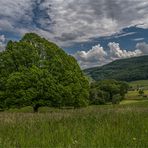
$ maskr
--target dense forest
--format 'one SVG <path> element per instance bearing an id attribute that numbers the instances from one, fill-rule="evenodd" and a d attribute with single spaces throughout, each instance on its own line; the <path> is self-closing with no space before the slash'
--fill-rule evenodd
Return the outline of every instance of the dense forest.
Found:
<path id="1" fill-rule="evenodd" d="M 144 55 L 146 56 L 135 57 L 127 59 L 123 59 L 114 61 L 106 65 L 99 67 L 92 68 L 84 70 L 84 71 L 87 75 L 91 77 L 95 80 L 112 79 L 120 80 L 125 81 L 145 80 L 147 80 L 148 78 L 148 55 Z"/>

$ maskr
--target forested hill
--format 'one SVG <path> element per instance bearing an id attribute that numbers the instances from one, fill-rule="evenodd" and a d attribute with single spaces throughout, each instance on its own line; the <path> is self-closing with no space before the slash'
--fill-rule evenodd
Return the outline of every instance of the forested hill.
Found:
<path id="1" fill-rule="evenodd" d="M 126 59 L 117 60 L 110 63 L 106 65 L 99 67 L 98 67 L 87 69 L 84 70 L 85 73 L 90 76 L 95 80 L 110 79 L 122 80 L 127 81 L 143 80 L 148 79 L 148 55 L 144 55 L 146 56 L 135 57 Z"/>

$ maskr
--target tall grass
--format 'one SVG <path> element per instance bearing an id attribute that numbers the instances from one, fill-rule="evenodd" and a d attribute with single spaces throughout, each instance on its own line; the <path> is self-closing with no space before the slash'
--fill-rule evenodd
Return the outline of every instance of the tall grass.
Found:
<path id="1" fill-rule="evenodd" d="M 86 147 L 90 148 L 95 147 L 120 147 L 118 148 L 135 147 L 144 148 L 148 147 L 148 101 L 144 101 L 146 102 L 136 103 L 132 105 L 126 104 L 128 105 L 108 106 L 91 106 L 86 108 L 74 110 L 56 110 L 52 109 L 40 110 L 46 113 L 39 113 L 35 114 L 31 113 L 26 113 L 8 112 L 0 113 L 0 147 L 4 148 L 19 147 L 39 147 L 44 148 L 49 147 L 58 148 L 62 147 L 67 148 L 73 147 L 72 148 Z"/>

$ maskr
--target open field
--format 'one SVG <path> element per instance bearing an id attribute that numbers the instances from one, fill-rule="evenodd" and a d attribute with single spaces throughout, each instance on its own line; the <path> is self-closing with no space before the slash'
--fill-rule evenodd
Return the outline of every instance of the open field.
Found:
<path id="1" fill-rule="evenodd" d="M 89 148 L 96 147 L 110 147 L 129 148 L 133 147 L 140 148 L 148 148 L 148 98 L 144 98 L 138 95 L 138 91 L 134 91 L 129 91 L 127 95 L 126 94 L 126 99 L 121 102 L 120 105 L 110 105 L 90 106 L 85 108 L 77 109 L 57 109 L 53 108 L 43 107 L 39 109 L 39 113 L 33 113 L 32 107 L 26 107 L 19 109 L 11 109 L 4 112 L 0 112 L 0 148 L 9 148 L 18 147 L 22 148 L 39 147 L 44 148 L 48 147 L 55 148 L 78 148 L 85 147 Z M 147 86 L 147 81 L 140 81 L 138 82 L 133 82 L 129 85 L 134 85 L 141 84 Z M 148 89 L 144 91 L 147 96 L 148 94 Z"/>
<path id="2" fill-rule="evenodd" d="M 129 100 L 143 100 L 144 99 L 141 95 L 140 97 L 138 91 L 134 90 L 136 91 L 129 91 L 127 95 L 126 94 L 126 99 Z M 144 94 L 148 96 L 148 90 L 144 90 Z M 148 98 L 147 97 L 147 99 L 148 99 Z"/>
<path id="3" fill-rule="evenodd" d="M 144 87 L 144 89 L 148 90 L 148 80 L 140 80 L 138 81 L 134 81 L 130 83 L 130 87 L 131 86 L 135 88 L 138 86 Z"/>
<path id="4" fill-rule="evenodd" d="M 127 92 L 129 93 L 127 94 L 126 95 L 126 100 L 124 101 L 129 100 L 140 100 L 147 99 L 148 101 L 148 97 L 146 98 L 141 97 L 143 96 L 139 96 L 139 93 L 137 89 L 136 90 L 137 86 L 143 88 L 144 90 L 144 95 L 148 96 L 148 80 L 141 80 L 139 81 L 130 82 L 129 85 L 133 87 L 135 90 Z"/>
<path id="5" fill-rule="evenodd" d="M 137 103 L 127 104 L 112 106 L 113 105 L 97 106 L 90 106 L 86 108 L 71 110 L 64 110 L 44 108 L 40 108 L 40 113 L 36 114 L 31 113 L 32 111 L 30 107 L 22 109 L 20 114 L 16 109 L 13 113 L 12 111 L 0 113 L 0 147 L 44 147 L 42 148 L 51 147 L 76 147 L 74 148 L 83 147 L 125 147 L 135 147 L 144 148 L 148 147 L 148 101 L 140 101 Z M 29 112 L 27 113 L 23 113 L 24 112 Z"/>

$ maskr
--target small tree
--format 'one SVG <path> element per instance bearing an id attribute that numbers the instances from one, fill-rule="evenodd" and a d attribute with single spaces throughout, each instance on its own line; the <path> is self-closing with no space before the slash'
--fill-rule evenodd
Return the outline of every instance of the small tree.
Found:
<path id="1" fill-rule="evenodd" d="M 129 88 L 130 88 L 128 83 L 126 82 L 124 82 L 120 81 L 119 84 L 120 92 L 119 93 L 121 97 L 121 101 L 122 100 L 125 98 L 125 94 L 128 92 Z"/>
<path id="2" fill-rule="evenodd" d="M 144 92 L 141 88 L 138 92 L 140 96 L 143 96 L 144 94 Z"/>

